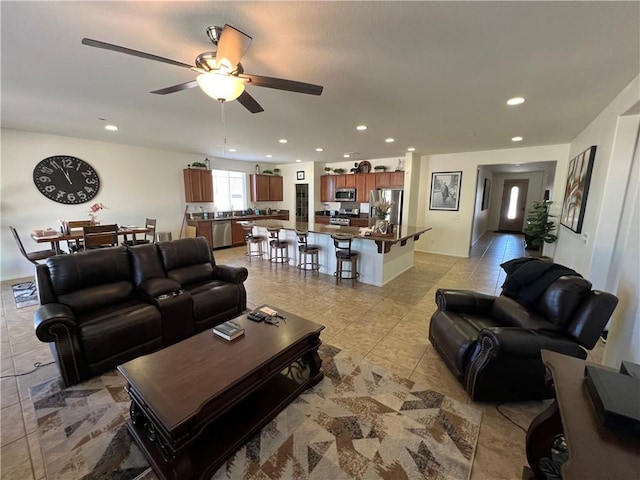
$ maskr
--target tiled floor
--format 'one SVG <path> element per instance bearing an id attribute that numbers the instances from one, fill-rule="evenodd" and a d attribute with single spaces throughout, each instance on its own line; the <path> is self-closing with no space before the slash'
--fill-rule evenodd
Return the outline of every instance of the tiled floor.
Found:
<path id="1" fill-rule="evenodd" d="M 336 346 L 361 353 L 369 360 L 412 379 L 420 379 L 431 385 L 433 389 L 464 402 L 470 402 L 461 386 L 451 375 L 427 339 L 429 318 L 435 309 L 434 294 L 436 287 L 466 288 L 498 295 L 505 276 L 499 265 L 512 258 L 523 256 L 522 236 L 487 233 L 471 250 L 469 259 L 422 253 L 415 253 L 415 267 L 381 288 L 358 283 L 353 289 L 348 282 L 336 287 L 333 276 L 309 274 L 304 278 L 293 266 L 274 269 L 267 262 L 254 259 L 249 264 L 244 247 L 215 251 L 216 263 L 247 266 L 250 272 L 246 285 L 250 308 L 266 302 L 326 325 L 321 338 Z M 2 378 L 1 457 L 1 479 L 39 480 L 46 478 L 38 443 L 37 428 L 28 394 L 28 388 L 56 375 L 55 365 L 49 365 L 23 376 Z M 525 433 L 500 415 L 492 403 L 476 403 L 484 413 L 471 479 L 519 479 L 526 460 L 524 449 Z M 36 307 L 16 309 L 10 285 L 25 279 L 2 282 L 1 291 L 2 309 L 0 313 L 1 369 L 3 376 L 32 371 L 34 362 L 49 363 L 52 359 L 48 345 L 39 342 L 34 335 L 33 318 Z M 546 407 L 548 402 L 507 403 L 501 409 L 525 429 L 536 414 Z M 591 360 L 600 363 L 602 348 L 600 343 L 592 353 Z"/>

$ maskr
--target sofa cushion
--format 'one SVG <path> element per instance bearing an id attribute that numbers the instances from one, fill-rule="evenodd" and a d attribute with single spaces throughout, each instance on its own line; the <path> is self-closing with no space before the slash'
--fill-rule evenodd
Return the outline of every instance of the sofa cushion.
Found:
<path id="1" fill-rule="evenodd" d="M 120 281 L 116 282 L 103 284 L 81 289 L 58 297 L 58 303 L 69 306 L 76 315 L 81 318 L 83 314 L 96 311 L 98 309 L 112 305 L 117 305 L 123 302 L 134 300 L 134 285 L 129 281 Z"/>
<path id="2" fill-rule="evenodd" d="M 197 284 L 189 285 L 186 289 L 191 295 L 193 302 L 193 313 L 195 321 L 202 321 L 213 317 L 228 310 L 237 309 L 242 302 L 241 295 L 241 291 L 236 284 L 216 280 Z"/>
<path id="3" fill-rule="evenodd" d="M 214 264 L 209 244 L 204 237 L 199 237 L 195 238 L 187 238 L 173 241 L 159 242 L 157 246 L 163 265 L 165 271 L 168 272 L 172 270 L 198 264 L 209 263 Z"/>
<path id="4" fill-rule="evenodd" d="M 161 313 L 153 306 L 136 301 L 131 301 L 98 310 L 79 318 L 80 328 L 79 334 L 86 361 L 91 364 L 99 362 L 118 353 L 131 349 L 140 344 L 156 339 L 161 339 L 162 335 Z"/>
<path id="5" fill-rule="evenodd" d="M 539 300 L 534 305 L 534 309 L 559 327 L 565 328 L 579 307 L 591 290 L 592 284 L 588 281 L 581 277 L 573 276 L 563 276 L 550 285 Z"/>

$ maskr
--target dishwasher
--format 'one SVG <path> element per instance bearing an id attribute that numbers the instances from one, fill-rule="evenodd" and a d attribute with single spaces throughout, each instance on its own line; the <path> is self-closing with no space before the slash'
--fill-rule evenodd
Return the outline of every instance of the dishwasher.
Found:
<path id="1" fill-rule="evenodd" d="M 232 226 L 231 221 L 213 221 L 212 224 L 212 235 L 213 243 L 212 248 L 216 248 L 227 247 L 232 245 Z"/>

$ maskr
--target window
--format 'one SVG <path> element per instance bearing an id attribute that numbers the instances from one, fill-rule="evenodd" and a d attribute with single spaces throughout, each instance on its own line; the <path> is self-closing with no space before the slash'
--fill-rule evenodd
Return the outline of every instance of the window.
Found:
<path id="1" fill-rule="evenodd" d="M 242 172 L 219 170 L 212 170 L 213 177 L 214 195 L 215 203 L 217 210 L 221 211 L 242 210 L 246 209 L 247 202 L 246 189 L 246 174 Z"/>
<path id="2" fill-rule="evenodd" d="M 519 191 L 519 187 L 513 186 L 511 189 L 507 217 L 510 221 L 516 218 L 516 212 L 518 201 Z"/>

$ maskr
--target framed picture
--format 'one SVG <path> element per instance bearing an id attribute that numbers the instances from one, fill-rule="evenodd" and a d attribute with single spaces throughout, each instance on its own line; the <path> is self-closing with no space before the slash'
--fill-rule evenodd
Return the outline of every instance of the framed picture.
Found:
<path id="1" fill-rule="evenodd" d="M 297 171 L 297 180 L 304 180 L 305 178 L 305 171 Z"/>
<path id="2" fill-rule="evenodd" d="M 444 172 L 432 173 L 431 192 L 429 210 L 442 210 L 457 211 L 459 208 L 459 196 L 462 172 Z"/>
<path id="3" fill-rule="evenodd" d="M 576 233 L 581 233 L 588 193 L 596 150 L 596 145 L 590 147 L 570 161 L 565 189 L 560 223 Z"/>
<path id="4" fill-rule="evenodd" d="M 485 177 L 484 181 L 484 185 L 482 201 L 481 210 L 485 210 L 488 208 L 489 204 L 490 194 L 491 184 L 491 180 Z"/>

